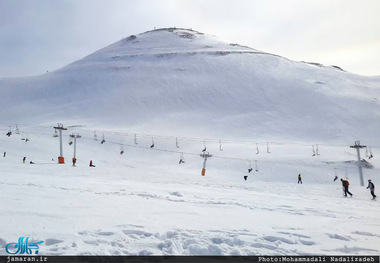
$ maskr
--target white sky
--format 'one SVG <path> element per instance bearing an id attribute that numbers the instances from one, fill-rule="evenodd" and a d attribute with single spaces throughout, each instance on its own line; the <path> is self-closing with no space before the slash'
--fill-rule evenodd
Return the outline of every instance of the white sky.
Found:
<path id="1" fill-rule="evenodd" d="M 60 68 L 112 43 L 132 34 L 138 34 L 155 28 L 168 27 L 177 27 L 190 28 L 208 34 L 214 35 L 229 41 L 286 57 L 292 60 L 316 62 L 328 65 L 337 65 L 350 72 L 371 76 L 380 75 L 380 0 L 163 0 L 0 0 L 0 77 L 40 74 Z"/>

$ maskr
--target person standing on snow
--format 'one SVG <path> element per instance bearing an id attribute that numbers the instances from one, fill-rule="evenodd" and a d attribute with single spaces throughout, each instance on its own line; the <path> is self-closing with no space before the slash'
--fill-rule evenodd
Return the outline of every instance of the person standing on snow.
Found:
<path id="1" fill-rule="evenodd" d="M 298 184 L 301 183 L 302 185 L 302 178 L 300 173 L 298 176 Z"/>
<path id="2" fill-rule="evenodd" d="M 353 194 L 349 192 L 348 187 L 349 189 L 349 184 L 348 180 L 343 180 L 341 177 L 340 181 L 341 179 L 342 184 L 345 197 L 347 197 L 347 193 L 350 194 L 351 198 L 353 195 Z"/>
<path id="3" fill-rule="evenodd" d="M 370 192 L 373 197 L 374 200 L 376 198 L 376 196 L 374 192 L 375 191 L 375 187 L 370 178 L 368 181 L 368 185 L 367 190 L 369 187 L 370 191 Z"/>

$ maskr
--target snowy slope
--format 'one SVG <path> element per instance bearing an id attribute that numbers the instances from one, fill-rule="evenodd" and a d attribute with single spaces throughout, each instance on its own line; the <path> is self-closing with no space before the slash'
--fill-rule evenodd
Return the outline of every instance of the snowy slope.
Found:
<path id="1" fill-rule="evenodd" d="M 367 139 L 375 144 L 380 141 L 376 133 L 380 128 L 379 111 L 380 79 L 354 75 L 332 67 L 322 67 L 300 62 L 295 62 L 279 56 L 265 53 L 246 47 L 224 42 L 214 37 L 194 31 L 179 29 L 153 30 L 133 37 L 127 37 L 60 70 L 40 76 L 21 79 L 4 79 L 0 81 L 2 93 L 1 103 L 7 111 L 2 111 L 0 116 L 3 121 L 14 123 L 46 122 L 53 123 L 57 121 L 122 128 L 132 132 L 145 132 L 152 129 L 156 134 L 167 135 L 167 131 L 176 131 L 178 135 L 190 135 L 202 133 L 206 136 L 221 136 L 229 138 L 255 138 L 267 140 L 272 137 L 319 141 Z"/>
<path id="2" fill-rule="evenodd" d="M 222 41 L 215 37 L 184 29 L 160 29 L 125 38 L 59 70 L 41 76 L 0 80 L 0 102 L 4 110 L 0 112 L 0 154 L 6 151 L 6 157 L 0 157 L 0 254 L 6 254 L 4 246 L 22 236 L 45 241 L 40 248 L 41 255 L 295 255 L 319 254 L 326 255 L 379 254 L 379 201 L 371 199 L 369 191 L 359 184 L 355 150 L 348 147 L 357 139 L 372 148 L 374 158 L 370 159 L 361 151 L 363 157 L 372 164 L 373 168 L 364 168 L 364 180 L 371 178 L 376 186 L 380 184 L 379 118 L 380 78 L 362 77 L 331 67 L 292 61 L 282 57 Z M 67 163 L 58 165 L 59 139 L 52 136 L 57 122 L 62 122 L 65 126 L 80 125 L 64 132 L 62 151 Z M 340 181 L 333 182 L 334 175 L 349 179 L 353 198 L 343 198 Z M 71 167 L 73 145 L 68 145 L 70 133 L 82 134 L 77 144 L 77 167 Z M 205 146 L 213 156 L 207 162 L 206 176 L 201 176 L 202 159 L 199 155 Z M 312 156 L 312 147 L 318 143 L 320 155 Z M 296 183 L 299 172 L 303 175 L 303 185 Z M 89 160 L 94 160 L 95 168 L 88 167 Z M 178 164 L 182 152 L 186 162 Z M 7 138 L 9 125 L 13 133 Z M 14 131 L 17 122 L 20 134 Z M 21 163 L 25 155 L 28 162 Z M 103 133 L 106 142 L 101 144 Z"/>
<path id="3" fill-rule="evenodd" d="M 198 155 L 185 154 L 186 164 L 178 164 L 179 154 L 158 149 L 175 150 L 175 144 L 161 140 L 155 141 L 157 149 L 150 149 L 150 140 L 141 138 L 136 146 L 126 138 L 107 135 L 105 144 L 93 140 L 85 131 L 78 130 L 84 137 L 78 139 L 77 152 L 77 167 L 72 167 L 69 160 L 73 149 L 68 143 L 68 135 L 64 137 L 64 154 L 67 164 L 56 164 L 59 140 L 51 136 L 52 129 L 24 127 L 28 132 L 29 143 L 21 140 L 22 135 L 0 136 L 1 150 L 7 150 L 6 157 L 0 157 L 0 254 L 6 254 L 4 247 L 6 243 L 16 242 L 19 236 L 28 236 L 37 241 L 46 241 L 40 247 L 40 254 L 47 255 L 278 255 L 375 255 L 379 255 L 379 202 L 371 200 L 368 190 L 360 186 L 355 165 L 343 162 L 353 159 L 352 152 L 341 147 L 321 147 L 321 155 L 316 159 L 309 154 L 309 148 L 298 146 L 272 146 L 270 154 L 262 153 L 258 155 L 258 172 L 247 173 L 248 163 L 242 160 L 227 159 L 215 157 L 251 157 L 252 149 L 238 144 L 224 145 L 223 152 L 218 152 L 217 145 L 207 145 L 215 156 L 208 160 L 206 176 L 201 176 L 202 159 Z M 335 167 L 338 177 L 347 177 L 343 168 L 347 168 L 353 197 L 343 198 L 340 181 L 333 182 Z M 379 168 L 364 170 L 365 180 L 371 178 L 379 185 Z M 179 151 L 199 153 L 190 142 L 181 141 Z M 131 145 L 124 147 L 125 153 L 120 156 L 119 145 L 110 142 L 116 141 Z M 303 174 L 303 184 L 296 184 L 298 172 Z M 380 168 L 376 150 L 373 164 Z M 87 167 L 90 159 L 95 163 L 95 168 Z M 27 157 L 27 163 L 22 163 L 23 155 Z"/>

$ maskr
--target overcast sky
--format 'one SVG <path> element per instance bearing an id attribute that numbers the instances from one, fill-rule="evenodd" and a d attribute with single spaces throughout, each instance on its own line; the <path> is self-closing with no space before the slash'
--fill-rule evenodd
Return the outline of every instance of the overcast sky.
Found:
<path id="1" fill-rule="evenodd" d="M 380 76 L 380 0 L 164 0 L 0 0 L 0 77 L 40 74 L 58 69 L 116 41 L 123 37 L 162 27 L 177 27 L 190 28 L 208 34 L 214 35 L 228 41 L 286 57 L 292 60 L 301 61 L 317 62 L 327 65 L 337 65 L 350 72 L 371 76 Z"/>

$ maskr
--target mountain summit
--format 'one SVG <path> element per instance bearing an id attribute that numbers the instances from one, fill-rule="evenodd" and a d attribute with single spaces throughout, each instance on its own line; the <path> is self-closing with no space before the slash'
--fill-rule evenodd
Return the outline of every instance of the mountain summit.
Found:
<path id="1" fill-rule="evenodd" d="M 116 127 L 148 133 L 167 134 L 222 136 L 230 138 L 296 138 L 300 140 L 325 141 L 352 140 L 360 138 L 380 143 L 377 133 L 380 128 L 379 114 L 380 78 L 360 76 L 343 71 L 336 67 L 324 67 L 316 63 L 295 62 L 280 56 L 263 52 L 233 43 L 229 43 L 212 36 L 188 29 L 166 28 L 129 36 L 59 70 L 39 76 L 0 80 L 2 110 L 0 117 L 3 121 L 13 123 L 79 123 L 91 126 Z"/>

